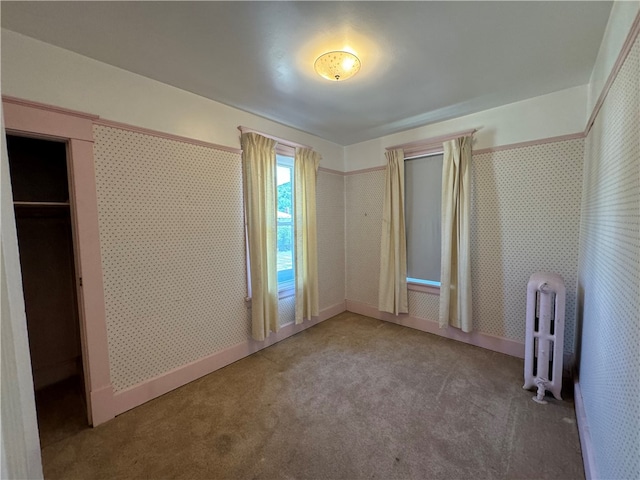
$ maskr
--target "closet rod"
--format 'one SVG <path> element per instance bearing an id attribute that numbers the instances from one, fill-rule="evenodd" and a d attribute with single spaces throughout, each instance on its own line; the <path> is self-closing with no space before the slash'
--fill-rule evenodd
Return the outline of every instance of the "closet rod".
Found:
<path id="1" fill-rule="evenodd" d="M 19 201 L 15 201 L 13 202 L 15 206 L 53 206 L 70 206 L 70 202 L 39 202 Z"/>

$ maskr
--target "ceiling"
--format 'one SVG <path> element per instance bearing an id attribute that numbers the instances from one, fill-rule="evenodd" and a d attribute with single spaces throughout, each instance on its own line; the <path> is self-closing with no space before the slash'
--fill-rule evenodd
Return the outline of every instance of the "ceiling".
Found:
<path id="1" fill-rule="evenodd" d="M 319 136 L 344 146 L 391 133 L 587 83 L 592 70 L 611 7 L 611 2 L 578 1 L 524 2 L 293 2 L 1 2 L 2 27 Z M 325 51 L 349 48 L 359 56 L 363 65 L 357 76 L 343 82 L 330 82 L 314 73 L 313 61 Z"/>

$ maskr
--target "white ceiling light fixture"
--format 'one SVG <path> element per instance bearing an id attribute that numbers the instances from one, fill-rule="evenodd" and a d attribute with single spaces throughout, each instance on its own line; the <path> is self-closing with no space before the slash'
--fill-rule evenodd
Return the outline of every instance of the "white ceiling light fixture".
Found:
<path id="1" fill-rule="evenodd" d="M 352 77 L 360 70 L 361 63 L 358 57 L 352 53 L 345 51 L 332 51 L 324 54 L 317 58 L 314 64 L 315 71 L 324 78 L 333 81 L 342 81 Z"/>

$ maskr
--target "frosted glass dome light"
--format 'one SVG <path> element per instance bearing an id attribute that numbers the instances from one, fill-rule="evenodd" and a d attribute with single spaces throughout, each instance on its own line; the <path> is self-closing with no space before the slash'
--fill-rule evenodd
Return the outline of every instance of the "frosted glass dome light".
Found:
<path id="1" fill-rule="evenodd" d="M 332 81 L 342 81 L 352 77 L 360 70 L 361 63 L 357 56 L 349 52 L 343 51 L 332 51 L 324 54 L 317 58 L 314 64 L 315 71 L 322 77 Z"/>

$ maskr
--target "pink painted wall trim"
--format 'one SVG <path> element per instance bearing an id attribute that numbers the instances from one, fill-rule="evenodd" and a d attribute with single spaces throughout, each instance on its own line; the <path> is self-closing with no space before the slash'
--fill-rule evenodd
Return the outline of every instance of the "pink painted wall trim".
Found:
<path id="1" fill-rule="evenodd" d="M 386 169 L 386 166 L 382 166 L 372 167 L 364 169 L 357 170 L 345 172 L 344 175 L 350 175 L 363 174 L 378 171 L 382 171 Z"/>
<path id="2" fill-rule="evenodd" d="M 497 352 L 520 358 L 524 358 L 525 349 L 524 344 L 516 341 L 477 332 L 465 333 L 458 329 L 452 327 L 440 328 L 438 322 L 405 314 L 396 316 L 385 312 L 381 312 L 374 306 L 359 302 L 347 300 L 347 311 L 394 323 L 444 337 L 491 350 Z"/>
<path id="3" fill-rule="evenodd" d="M 426 285 L 407 282 L 407 289 L 411 291 L 415 291 L 429 294 L 439 296 L 440 292 L 440 287 L 438 286 Z"/>
<path id="4" fill-rule="evenodd" d="M 139 384 L 114 394 L 114 411 L 116 415 L 122 413 L 208 374 L 226 366 L 313 326 L 346 310 L 346 302 L 341 302 L 333 306 L 322 310 L 319 316 L 298 325 L 290 324 L 283 327 L 276 333 L 272 333 L 265 341 L 259 342 L 251 339 L 216 353 L 182 366 Z"/>
<path id="5" fill-rule="evenodd" d="M 77 252 L 76 259 L 78 274 L 82 281 L 77 280 L 77 291 L 82 307 L 80 312 L 83 337 L 83 356 L 84 368 L 90 387 L 90 402 L 93 398 L 93 392 L 111 388 L 106 317 L 99 233 L 97 195 L 93 153 L 93 142 L 71 139 L 69 143 L 70 157 L 70 175 L 72 188 L 72 214 L 75 218 L 74 236 L 76 237 Z M 94 427 L 96 418 L 102 418 L 108 416 L 107 412 L 98 411 L 92 404 L 91 413 Z"/>
<path id="6" fill-rule="evenodd" d="M 487 148 L 475 150 L 473 150 L 473 156 L 486 153 L 495 152 L 532 146 L 567 141 L 586 137 L 584 132 L 577 132 L 577 133 L 535 140 Z"/>
<path id="7" fill-rule="evenodd" d="M 585 130 L 584 135 L 588 135 L 607 96 L 611 87 L 624 63 L 636 39 L 640 33 L 640 12 L 638 12 L 614 65 L 600 94 L 587 123 Z"/>
<path id="8" fill-rule="evenodd" d="M 323 167 L 319 167 L 318 170 L 320 172 L 337 175 L 344 175 L 344 172 Z"/>
<path id="9" fill-rule="evenodd" d="M 399 149 L 415 151 L 422 149 L 428 149 L 434 146 L 440 146 L 445 141 L 464 136 L 468 136 L 471 135 L 477 131 L 477 128 L 464 131 L 456 132 L 439 136 L 411 142 L 394 146 L 386 147 L 386 150 L 392 150 Z"/>
<path id="10" fill-rule="evenodd" d="M 475 150 L 472 152 L 474 156 L 486 153 L 527 147 L 571 140 L 585 137 L 585 132 L 579 132 L 577 133 L 564 135 L 511 144 Z M 345 172 L 342 175 L 352 175 L 368 173 L 370 172 L 384 170 L 387 166 L 379 166 Z M 420 153 L 434 153 L 441 150 L 441 146 L 437 148 L 433 148 L 431 152 L 426 150 Z M 406 156 L 413 155 L 414 154 L 405 152 Z"/>
<path id="11" fill-rule="evenodd" d="M 92 123 L 95 117 L 55 107 L 49 108 L 42 105 L 9 98 L 2 100 L 7 132 L 61 139 L 68 141 L 69 170 L 74 242 L 75 246 L 77 283 L 84 368 L 89 420 L 94 426 L 112 417 L 111 401 L 107 398 L 111 387 L 109 368 L 108 345 L 98 224 L 97 195 L 95 184 Z"/>
<path id="12" fill-rule="evenodd" d="M 145 128 L 114 121 L 99 118 L 95 120 L 93 124 L 105 126 L 158 137 L 196 145 L 239 154 L 241 153 L 241 149 L 216 144 L 191 138 L 167 133 Z"/>
<path id="13" fill-rule="evenodd" d="M 595 466 L 595 460 L 593 450 L 593 446 L 591 438 L 590 431 L 584 406 L 584 402 L 581 390 L 579 379 L 574 380 L 574 398 L 576 418 L 580 441 L 586 480 L 589 480 L 598 478 Z"/>
<path id="14" fill-rule="evenodd" d="M 83 112 L 33 101 L 5 95 L 2 95 L 2 100 L 3 104 L 12 104 L 34 108 L 40 109 L 51 112 L 58 113 L 68 116 L 73 116 L 86 119 L 91 119 L 91 120 L 99 118 L 97 115 L 90 114 Z"/>
<path id="15" fill-rule="evenodd" d="M 428 146 L 421 146 L 413 148 L 404 149 L 403 152 L 405 160 L 409 159 L 418 158 L 422 156 L 432 155 L 437 154 L 442 154 L 444 149 L 443 144 L 439 143 Z"/>
<path id="16" fill-rule="evenodd" d="M 40 104 L 35 105 L 29 102 L 3 97 L 3 109 L 6 122 L 5 130 L 9 133 L 18 132 L 31 134 L 35 136 L 64 140 L 73 139 L 93 141 L 92 123 L 93 117 L 78 115 L 76 113 L 68 114 L 62 109 L 55 107 L 47 109 Z"/>
<path id="17" fill-rule="evenodd" d="M 242 133 L 255 133 L 268 138 L 275 140 L 279 144 L 293 149 L 298 148 L 305 148 L 310 149 L 311 147 L 306 145 L 294 142 L 275 136 L 257 130 L 242 126 L 237 126 L 238 130 Z"/>
<path id="18" fill-rule="evenodd" d="M 90 399 L 93 411 L 92 425 L 95 427 L 115 417 L 114 402 L 114 393 L 111 385 L 108 385 L 91 391 Z"/>

